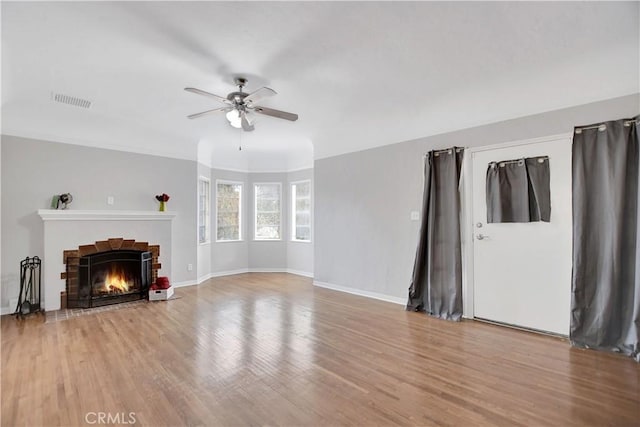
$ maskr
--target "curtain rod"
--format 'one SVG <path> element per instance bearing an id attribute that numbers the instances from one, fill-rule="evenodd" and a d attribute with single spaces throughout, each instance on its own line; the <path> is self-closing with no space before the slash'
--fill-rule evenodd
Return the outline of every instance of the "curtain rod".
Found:
<path id="1" fill-rule="evenodd" d="M 444 153 L 449 153 L 454 149 L 455 149 L 457 154 L 465 149 L 462 147 L 453 147 L 451 148 L 444 149 L 438 150 L 434 150 L 430 151 L 435 155 L 438 155 Z M 429 153 L 427 153 L 423 156 L 428 156 Z"/>
<path id="2" fill-rule="evenodd" d="M 501 167 L 507 164 L 512 164 L 517 163 L 523 165 L 524 165 L 526 159 L 522 158 L 520 159 L 509 160 L 501 161 L 493 161 L 489 163 L 489 165 L 495 167 L 495 165 L 501 166 Z M 532 158 L 538 159 L 538 163 L 544 163 L 545 160 L 548 160 L 549 156 L 537 156 Z"/>
<path id="3" fill-rule="evenodd" d="M 604 123 L 602 124 L 597 125 L 582 127 L 576 127 L 575 129 L 575 133 L 580 133 L 584 130 L 598 129 L 602 131 L 606 130 L 606 124 Z M 634 123 L 638 124 L 640 121 L 639 119 L 632 119 L 623 122 L 623 125 L 627 127 Z"/>

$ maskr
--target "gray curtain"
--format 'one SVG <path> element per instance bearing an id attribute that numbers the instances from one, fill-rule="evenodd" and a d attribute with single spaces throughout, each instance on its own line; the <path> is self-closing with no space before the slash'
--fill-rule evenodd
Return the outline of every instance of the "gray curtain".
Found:
<path id="1" fill-rule="evenodd" d="M 489 163 L 486 175 L 486 189 L 487 223 L 527 222 L 542 221 L 549 222 L 551 210 L 550 201 L 550 173 L 549 160 L 547 156 L 540 156 L 531 158 L 494 162 Z"/>
<path id="2" fill-rule="evenodd" d="M 640 244 L 638 195 L 639 183 L 639 141 L 636 118 L 613 121 L 602 124 L 575 129 L 572 149 L 573 173 L 573 266 L 571 319 L 570 338 L 575 346 L 620 352 L 640 361 L 639 333 L 640 323 Z"/>
<path id="3" fill-rule="evenodd" d="M 455 147 L 447 150 L 431 151 L 427 156 L 424 173 L 425 181 L 423 197 L 421 228 L 407 306 L 407 310 L 422 311 L 439 318 L 458 321 L 462 315 L 462 286 L 459 185 L 463 152 L 462 148 Z"/>

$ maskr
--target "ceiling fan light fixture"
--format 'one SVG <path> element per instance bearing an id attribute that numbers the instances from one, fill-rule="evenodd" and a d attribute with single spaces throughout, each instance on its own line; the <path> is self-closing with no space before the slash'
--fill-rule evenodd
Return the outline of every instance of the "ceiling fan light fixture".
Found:
<path id="1" fill-rule="evenodd" d="M 239 111 L 234 109 L 235 110 L 229 111 L 226 115 L 226 117 L 232 127 L 239 129 L 242 127 L 241 122 L 241 118 L 240 113 Z"/>
<path id="2" fill-rule="evenodd" d="M 242 116 L 240 110 L 233 110 L 226 113 L 226 117 L 230 125 L 235 128 L 239 129 L 243 129 L 242 122 Z M 246 111 L 245 116 L 250 126 L 253 126 L 255 117 L 251 111 Z"/>

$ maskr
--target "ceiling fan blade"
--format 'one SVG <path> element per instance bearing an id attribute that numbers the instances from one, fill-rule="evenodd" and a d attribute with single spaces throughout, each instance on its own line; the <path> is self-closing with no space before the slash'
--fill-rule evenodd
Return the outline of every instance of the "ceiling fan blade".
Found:
<path id="1" fill-rule="evenodd" d="M 210 93 L 196 88 L 195 88 L 188 87 L 183 90 L 190 92 L 201 95 L 209 97 L 215 99 L 220 102 L 227 104 L 231 103 L 230 102 L 227 98 Z"/>
<path id="2" fill-rule="evenodd" d="M 198 113 L 187 116 L 187 118 L 192 119 L 198 118 L 206 115 L 213 114 L 221 112 L 227 112 L 232 110 L 234 108 L 230 107 L 224 107 L 220 108 L 214 109 Z"/>
<path id="3" fill-rule="evenodd" d="M 245 104 L 255 103 L 257 101 L 266 97 L 272 96 L 277 94 L 277 92 L 270 88 L 266 87 L 263 87 L 251 93 L 243 100 Z"/>
<path id="4" fill-rule="evenodd" d="M 246 116 L 246 113 L 243 111 L 241 114 L 241 121 L 242 129 L 245 131 L 252 131 L 254 130 L 254 126 L 249 122 Z"/>
<path id="5" fill-rule="evenodd" d="M 253 108 L 255 112 L 258 113 L 270 116 L 287 120 L 291 121 L 295 121 L 299 118 L 297 114 L 282 111 L 263 107 L 257 106 Z"/>

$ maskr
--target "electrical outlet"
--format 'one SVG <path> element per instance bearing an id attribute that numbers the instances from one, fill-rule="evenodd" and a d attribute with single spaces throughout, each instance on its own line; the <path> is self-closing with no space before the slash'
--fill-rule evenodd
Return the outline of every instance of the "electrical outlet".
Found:
<path id="1" fill-rule="evenodd" d="M 420 216 L 418 211 L 411 211 L 410 215 L 410 219 L 413 221 L 417 221 L 419 220 Z"/>
<path id="2" fill-rule="evenodd" d="M 188 264 L 187 269 L 189 271 L 193 271 L 193 264 Z"/>
<path id="3" fill-rule="evenodd" d="M 107 199 L 107 205 L 114 205 L 114 197 L 112 196 L 108 196 Z"/>

